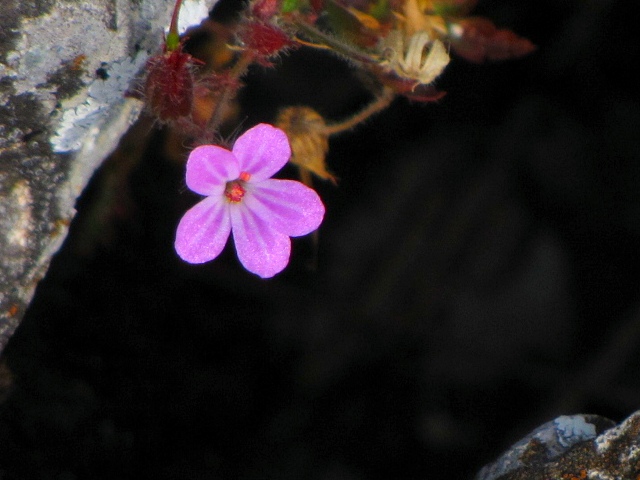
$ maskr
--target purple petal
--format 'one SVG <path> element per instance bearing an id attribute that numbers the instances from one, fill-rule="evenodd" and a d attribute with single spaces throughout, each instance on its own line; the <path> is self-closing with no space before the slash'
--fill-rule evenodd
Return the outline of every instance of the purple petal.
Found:
<path id="1" fill-rule="evenodd" d="M 230 212 L 235 247 L 239 258 L 245 268 L 263 278 L 270 278 L 284 269 L 288 263 L 290 255 L 291 245 L 289 237 L 272 229 L 256 215 L 244 204 L 231 205 Z"/>
<path id="2" fill-rule="evenodd" d="M 251 209 L 260 219 L 274 229 L 289 236 L 300 236 L 305 235 L 317 229 L 322 221 L 325 213 L 325 208 L 318 194 L 298 181 L 269 179 L 256 184 L 248 184 L 250 195 L 245 196 L 245 201 L 247 208 Z"/>
<path id="3" fill-rule="evenodd" d="M 251 174 L 251 181 L 258 181 L 268 179 L 282 168 L 290 158 L 291 152 L 288 139 L 284 131 L 267 124 L 260 124 L 247 131 L 237 139 L 233 148 L 233 153 L 239 161 L 240 171 L 245 171 Z"/>
<path id="4" fill-rule="evenodd" d="M 216 195 L 214 196 L 222 195 L 227 181 L 233 180 L 237 179 L 240 173 L 238 161 L 232 152 L 221 147 L 212 145 L 204 145 L 196 148 L 190 153 L 187 164 L 186 177 L 187 186 L 193 191 L 200 194 L 209 196 Z"/>
<path id="5" fill-rule="evenodd" d="M 220 254 L 226 243 L 231 229 L 231 225 L 229 213 L 229 204 L 221 197 L 207 197 L 185 213 L 178 225 L 176 234 L 175 247 L 177 253 L 183 260 L 194 264 L 207 262 L 215 258 Z"/>

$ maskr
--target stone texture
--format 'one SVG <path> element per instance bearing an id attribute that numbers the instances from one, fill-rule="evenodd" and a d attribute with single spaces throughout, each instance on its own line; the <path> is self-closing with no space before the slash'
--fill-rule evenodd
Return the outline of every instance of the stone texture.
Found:
<path id="1" fill-rule="evenodd" d="M 562 416 L 539 427 L 520 441 L 515 444 L 494 463 L 483 468 L 475 480 L 538 480 L 553 479 L 578 480 L 582 479 L 601 480 L 635 480 L 640 478 L 640 413 L 636 412 L 617 426 L 613 426 L 610 420 L 594 415 L 584 415 Z"/>
<path id="2" fill-rule="evenodd" d="M 173 0 L 142 0 L 54 1 L 24 2 L 9 0 L 3 3 L 3 14 L 0 18 L 0 233 L 0 352 L 19 323 L 37 284 L 44 274 L 51 258 L 65 238 L 68 226 L 75 212 L 74 203 L 95 170 L 118 143 L 119 139 L 140 113 L 141 102 L 125 98 L 124 94 L 150 54 L 158 50 L 173 7 Z M 214 0 L 188 0 L 181 16 L 181 28 L 202 21 Z"/>

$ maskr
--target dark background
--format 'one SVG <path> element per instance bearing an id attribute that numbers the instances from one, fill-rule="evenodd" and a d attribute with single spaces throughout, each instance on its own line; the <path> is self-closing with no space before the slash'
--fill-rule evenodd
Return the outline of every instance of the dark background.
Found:
<path id="1" fill-rule="evenodd" d="M 275 279 L 263 281 L 242 269 L 230 244 L 219 259 L 200 267 L 182 263 L 172 251 L 177 220 L 198 199 L 184 187 L 183 171 L 166 130 L 140 136 L 136 130 L 98 174 L 80 201 L 69 239 L 57 255 L 22 324 L 2 356 L 15 381 L 0 409 L 1 478 L 84 479 L 92 478 L 346 480 L 472 478 L 477 470 L 534 427 L 561 414 L 595 413 L 620 421 L 640 406 L 640 290 L 640 106 L 635 68 L 640 57 L 637 29 L 640 7 L 636 2 L 607 0 L 541 1 L 481 0 L 475 12 L 534 41 L 539 50 L 524 59 L 477 66 L 455 57 L 437 84 L 449 94 L 436 104 L 420 105 L 397 99 L 390 108 L 352 132 L 332 139 L 328 165 L 340 179 L 338 187 L 318 181 L 316 186 L 328 209 L 316 251 L 310 238 L 295 239 L 291 265 Z M 240 99 L 243 129 L 261 121 L 272 121 L 279 106 L 310 104 L 329 119 L 339 120 L 371 100 L 351 68 L 332 56 L 303 49 L 280 58 L 275 69 L 252 68 Z M 217 13 L 221 18 L 232 14 L 234 2 L 225 2 Z"/>

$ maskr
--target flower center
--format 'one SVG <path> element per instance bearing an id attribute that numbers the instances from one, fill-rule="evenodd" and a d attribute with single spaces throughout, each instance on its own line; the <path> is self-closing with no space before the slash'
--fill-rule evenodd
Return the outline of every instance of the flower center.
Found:
<path id="1" fill-rule="evenodd" d="M 246 188 L 245 190 L 244 185 L 250 178 L 250 174 L 246 172 L 241 172 L 239 178 L 235 180 L 227 182 L 226 185 L 224 194 L 230 203 L 239 203 L 242 199 L 246 193 Z"/>

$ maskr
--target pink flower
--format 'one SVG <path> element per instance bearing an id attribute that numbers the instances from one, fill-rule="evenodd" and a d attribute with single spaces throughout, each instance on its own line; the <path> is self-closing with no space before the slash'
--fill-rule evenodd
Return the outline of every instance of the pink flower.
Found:
<path id="1" fill-rule="evenodd" d="M 237 139 L 232 151 L 213 145 L 199 146 L 192 151 L 187 162 L 186 183 L 191 190 L 207 197 L 186 212 L 179 223 L 176 234 L 175 249 L 181 258 L 190 263 L 202 263 L 214 259 L 222 252 L 231 231 L 239 259 L 245 268 L 263 278 L 269 278 L 283 270 L 289 262 L 291 246 L 290 237 L 306 235 L 319 227 L 324 215 L 324 205 L 315 191 L 296 181 L 271 179 L 287 162 L 291 153 L 287 136 L 282 130 L 266 124 L 259 124 L 246 132 Z"/>

